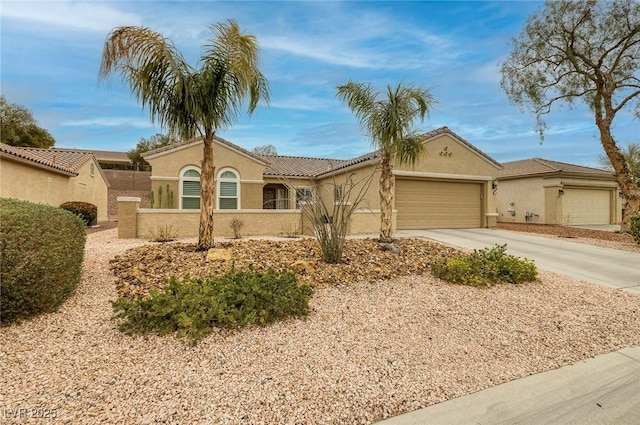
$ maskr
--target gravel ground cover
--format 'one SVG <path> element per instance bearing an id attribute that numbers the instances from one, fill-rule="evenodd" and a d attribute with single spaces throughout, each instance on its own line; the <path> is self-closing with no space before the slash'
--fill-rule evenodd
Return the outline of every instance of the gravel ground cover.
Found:
<path id="1" fill-rule="evenodd" d="M 145 243 L 139 240 L 118 240 L 116 229 L 89 234 L 82 282 L 76 293 L 58 312 L 0 330 L 0 407 L 3 411 L 2 423 L 140 424 L 364 424 L 426 406 L 535 373 L 541 372 L 624 347 L 640 344 L 640 296 L 580 282 L 542 271 L 539 282 L 522 285 L 501 285 L 483 289 L 444 283 L 426 273 L 381 281 L 365 280 L 347 285 L 328 285 L 317 288 L 311 303 L 312 313 L 304 320 L 290 320 L 265 327 L 253 327 L 236 332 L 218 331 L 192 348 L 171 337 L 121 335 L 113 321 L 110 303 L 117 295 L 115 278 L 109 260 Z M 22 408 L 35 415 L 55 412 L 55 419 L 10 418 Z"/>
<path id="2" fill-rule="evenodd" d="M 519 223 L 498 223 L 498 229 L 512 231 L 528 233 L 537 236 L 553 238 L 560 238 L 567 241 L 592 245 L 621 250 L 632 252 L 640 252 L 640 246 L 636 243 L 631 235 L 624 233 L 571 227 L 554 225 L 525 224 Z"/>

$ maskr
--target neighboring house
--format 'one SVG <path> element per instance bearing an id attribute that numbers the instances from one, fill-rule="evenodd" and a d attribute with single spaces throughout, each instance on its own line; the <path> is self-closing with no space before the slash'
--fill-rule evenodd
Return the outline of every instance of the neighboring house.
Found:
<path id="1" fill-rule="evenodd" d="M 623 202 L 615 176 L 612 172 L 538 158 L 503 163 L 503 169 L 498 173 L 497 206 L 499 215 L 498 222 L 506 222 L 569 225 L 586 225 L 617 224 L 621 222 Z"/>
<path id="2" fill-rule="evenodd" d="M 107 213 L 109 221 L 116 221 L 118 213 L 117 202 L 117 197 L 141 197 L 141 207 L 148 208 L 150 205 L 149 193 L 151 189 L 150 178 L 151 174 L 149 165 L 144 165 L 134 164 L 129 157 L 127 152 L 95 150 L 65 149 L 58 149 L 65 151 L 71 151 L 89 153 L 93 154 L 98 162 L 109 184 Z"/>
<path id="3" fill-rule="evenodd" d="M 16 147 L 0 143 L 0 197 L 17 199 L 57 206 L 69 201 L 80 201 L 92 203 L 98 207 L 98 221 L 107 221 L 107 201 L 108 183 L 94 155 L 90 153 L 63 149 L 41 149 Z"/>
<path id="4" fill-rule="evenodd" d="M 269 210 L 296 210 L 305 201 L 316 196 L 324 196 L 326 202 L 333 202 L 334 185 L 340 186 L 355 172 L 358 179 L 376 173 L 362 204 L 362 212 L 367 212 L 369 217 L 352 229 L 350 233 L 375 233 L 379 231 L 379 154 L 374 152 L 349 160 L 337 160 L 283 156 L 259 156 L 221 138 L 214 139 L 215 188 L 216 208 L 220 214 L 232 211 L 252 213 Z M 499 163 L 444 126 L 423 135 L 425 152 L 415 166 L 396 167 L 393 172 L 395 177 L 394 219 L 395 229 L 495 227 L 497 215 L 493 191 L 494 179 L 501 168 Z M 202 139 L 173 144 L 145 153 L 142 157 L 152 165 L 151 186 L 157 204 L 160 188 L 163 193 L 163 206 L 184 211 L 200 209 L 200 167 L 202 155 Z M 166 204 L 168 192 L 173 193 L 171 206 Z M 197 226 L 190 224 L 194 228 L 188 233 L 196 234 Z M 330 186 L 331 191 L 316 192 Z"/>

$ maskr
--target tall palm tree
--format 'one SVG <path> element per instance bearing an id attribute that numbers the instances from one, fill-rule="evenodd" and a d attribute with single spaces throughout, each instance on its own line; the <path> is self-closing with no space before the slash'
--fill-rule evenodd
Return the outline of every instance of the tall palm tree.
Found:
<path id="1" fill-rule="evenodd" d="M 235 121 L 244 102 L 248 100 L 248 113 L 252 114 L 260 100 L 269 101 L 268 82 L 259 69 L 259 50 L 256 38 L 252 35 L 242 34 L 238 24 L 233 20 L 210 26 L 212 34 L 206 44 L 197 69 L 189 66 L 171 41 L 160 34 L 144 27 L 123 26 L 115 28 L 106 38 L 98 79 L 104 80 L 113 72 L 119 73 L 123 81 L 127 83 L 142 105 L 149 108 L 151 120 L 168 129 L 173 136 L 187 139 L 200 136 L 204 141 L 201 176 L 201 209 L 198 248 L 204 250 L 214 246 L 214 180 L 213 139 L 217 130 L 227 128 Z"/>
<path id="2" fill-rule="evenodd" d="M 392 211 L 394 187 L 395 182 L 392 173 L 393 164 L 402 165 L 408 164 L 414 165 L 423 152 L 422 138 L 412 129 L 415 119 L 419 117 L 421 122 L 428 114 L 432 105 L 436 102 L 429 89 L 411 86 L 405 86 L 399 83 L 394 88 L 387 84 L 386 98 L 372 89 L 370 84 L 350 82 L 337 87 L 337 96 L 347 103 L 371 138 L 373 147 L 380 150 L 381 164 L 380 185 L 379 189 L 381 217 L 380 241 L 387 242 L 392 242 Z"/>

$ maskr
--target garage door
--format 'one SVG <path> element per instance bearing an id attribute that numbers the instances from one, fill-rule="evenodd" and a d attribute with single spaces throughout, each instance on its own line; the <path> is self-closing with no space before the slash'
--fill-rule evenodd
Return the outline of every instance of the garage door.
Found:
<path id="1" fill-rule="evenodd" d="M 396 187 L 397 229 L 457 228 L 476 228 L 481 227 L 482 210 L 481 191 L 482 185 L 477 183 L 457 182 L 443 182 L 405 179 L 397 179 Z"/>
<path id="2" fill-rule="evenodd" d="M 611 191 L 607 190 L 566 188 L 564 190 L 565 194 L 562 201 L 563 205 L 563 223 L 570 225 L 587 225 L 610 224 L 611 210 Z"/>

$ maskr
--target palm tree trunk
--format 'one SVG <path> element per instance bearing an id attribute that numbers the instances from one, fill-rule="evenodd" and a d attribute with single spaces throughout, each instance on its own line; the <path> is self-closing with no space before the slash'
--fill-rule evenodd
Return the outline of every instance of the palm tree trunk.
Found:
<path id="1" fill-rule="evenodd" d="M 200 180 L 200 209 L 201 213 L 200 220 L 199 233 L 198 250 L 207 250 L 214 247 L 214 228 L 215 190 L 214 183 L 215 169 L 213 159 L 213 135 L 208 135 L 204 137 L 202 168 Z"/>
<path id="2" fill-rule="evenodd" d="M 596 109 L 596 124 L 599 130 L 601 143 L 614 169 L 616 175 L 617 181 L 626 200 L 626 207 L 623 213 L 621 228 L 622 232 L 629 232 L 630 219 L 632 216 L 640 213 L 640 189 L 634 184 L 628 169 L 627 164 L 623 156 L 617 147 L 614 139 L 611 133 L 611 125 L 613 113 L 610 103 L 605 100 L 604 103 L 605 116 L 603 118 L 601 109 Z"/>
<path id="3" fill-rule="evenodd" d="M 380 241 L 388 243 L 392 242 L 392 213 L 393 193 L 394 179 L 392 173 L 392 168 L 390 162 L 390 156 L 387 152 L 383 152 L 382 156 L 379 195 L 380 194 L 381 225 L 380 232 Z"/>

